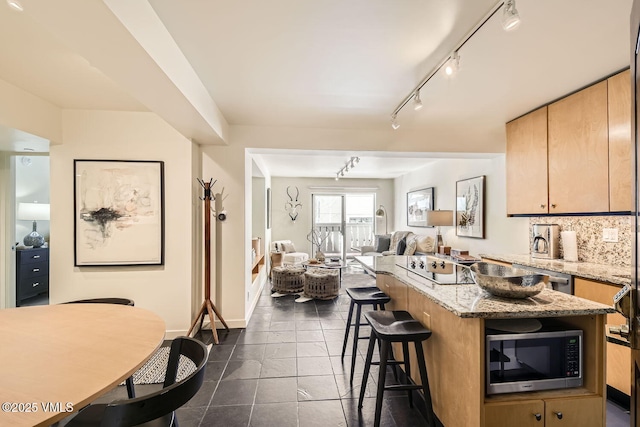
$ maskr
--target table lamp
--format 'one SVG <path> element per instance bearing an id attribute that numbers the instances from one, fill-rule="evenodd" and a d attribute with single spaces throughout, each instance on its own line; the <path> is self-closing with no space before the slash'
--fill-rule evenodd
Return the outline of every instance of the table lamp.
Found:
<path id="1" fill-rule="evenodd" d="M 40 203 L 19 203 L 17 218 L 20 220 L 29 220 L 33 221 L 33 227 L 32 232 L 25 236 L 23 241 L 26 246 L 31 246 L 35 248 L 41 247 L 44 243 L 44 237 L 37 232 L 37 220 L 50 220 L 50 204 Z"/>
<path id="2" fill-rule="evenodd" d="M 453 210 L 432 210 L 430 211 L 426 211 L 426 222 L 427 226 L 433 226 L 437 227 L 436 249 L 437 248 L 444 245 L 440 229 L 441 226 L 453 226 Z"/>

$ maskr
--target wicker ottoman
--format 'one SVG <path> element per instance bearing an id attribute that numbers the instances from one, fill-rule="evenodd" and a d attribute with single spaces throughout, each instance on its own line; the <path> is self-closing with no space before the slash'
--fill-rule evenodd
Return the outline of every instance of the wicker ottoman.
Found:
<path id="1" fill-rule="evenodd" d="M 304 287 L 304 280 L 305 268 L 286 265 L 284 266 L 277 266 L 272 269 L 272 290 L 275 292 L 284 294 L 289 293 L 299 293 L 303 291 Z"/>
<path id="2" fill-rule="evenodd" d="M 339 270 L 335 269 L 310 268 L 304 275 L 305 276 L 304 287 L 304 295 L 308 297 L 322 300 L 326 300 L 335 298 L 338 296 L 340 287 Z"/>

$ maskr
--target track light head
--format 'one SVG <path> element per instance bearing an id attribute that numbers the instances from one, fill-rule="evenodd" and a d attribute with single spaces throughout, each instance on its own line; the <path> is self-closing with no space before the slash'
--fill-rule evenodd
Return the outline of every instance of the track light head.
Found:
<path id="1" fill-rule="evenodd" d="M 446 76 L 451 76 L 455 74 L 459 68 L 460 56 L 457 51 L 454 51 L 448 60 L 445 64 L 444 69 Z"/>
<path id="2" fill-rule="evenodd" d="M 22 12 L 24 9 L 22 5 L 19 0 L 6 0 L 7 3 L 9 7 L 16 11 Z"/>
<path id="3" fill-rule="evenodd" d="M 515 5 L 515 0 L 505 0 L 502 18 L 502 26 L 505 31 L 511 31 L 517 28 L 520 24 L 520 17 Z"/>
<path id="4" fill-rule="evenodd" d="M 413 103 L 414 103 L 414 110 L 418 110 L 422 108 L 423 106 L 422 102 L 420 98 L 420 92 L 419 90 L 415 92 Z"/>
<path id="5" fill-rule="evenodd" d="M 395 130 L 397 130 L 400 126 L 398 122 L 397 123 L 397 118 L 396 114 L 393 114 L 391 117 L 391 127 Z"/>

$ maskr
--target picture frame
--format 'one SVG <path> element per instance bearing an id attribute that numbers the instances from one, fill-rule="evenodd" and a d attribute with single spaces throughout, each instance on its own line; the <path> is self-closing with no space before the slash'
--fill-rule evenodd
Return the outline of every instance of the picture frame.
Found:
<path id="1" fill-rule="evenodd" d="M 90 266 L 111 266 L 164 265 L 164 162 L 159 161 L 75 159 L 74 164 L 74 264 L 79 267 Z"/>
<path id="2" fill-rule="evenodd" d="M 485 235 L 484 219 L 485 213 L 485 175 L 456 181 L 456 236 L 484 239 Z"/>
<path id="3" fill-rule="evenodd" d="M 427 222 L 426 211 L 434 209 L 434 188 L 432 187 L 411 191 L 407 193 L 407 225 L 417 227 L 428 227 Z"/>

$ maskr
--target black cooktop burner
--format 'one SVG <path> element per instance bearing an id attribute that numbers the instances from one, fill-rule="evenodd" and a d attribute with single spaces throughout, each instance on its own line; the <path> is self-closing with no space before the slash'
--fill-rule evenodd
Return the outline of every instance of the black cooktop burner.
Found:
<path id="1" fill-rule="evenodd" d="M 396 263 L 396 265 L 427 279 L 441 285 L 454 284 L 474 284 L 473 276 L 469 267 L 453 263 L 446 259 L 428 256 L 408 256 L 405 261 Z M 446 271 L 444 273 L 437 271 Z"/>

